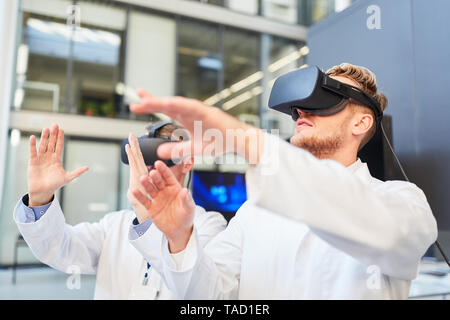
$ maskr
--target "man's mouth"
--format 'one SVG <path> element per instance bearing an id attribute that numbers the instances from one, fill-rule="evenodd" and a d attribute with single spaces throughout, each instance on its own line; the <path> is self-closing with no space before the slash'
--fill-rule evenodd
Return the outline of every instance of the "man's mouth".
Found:
<path id="1" fill-rule="evenodd" d="M 309 122 L 304 119 L 298 119 L 296 123 L 296 126 L 299 127 L 312 127 L 313 125 Z"/>

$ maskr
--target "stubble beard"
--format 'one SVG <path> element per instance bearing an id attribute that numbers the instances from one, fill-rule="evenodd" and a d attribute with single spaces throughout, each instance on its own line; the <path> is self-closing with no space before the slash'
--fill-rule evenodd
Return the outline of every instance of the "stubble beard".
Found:
<path id="1" fill-rule="evenodd" d="M 325 137 L 319 137 L 315 136 L 307 137 L 299 137 L 295 135 L 290 139 L 291 144 L 297 147 L 307 150 L 317 158 L 320 159 L 324 159 L 329 158 L 333 155 L 342 147 L 344 139 L 342 135 L 338 134 L 337 135 Z"/>

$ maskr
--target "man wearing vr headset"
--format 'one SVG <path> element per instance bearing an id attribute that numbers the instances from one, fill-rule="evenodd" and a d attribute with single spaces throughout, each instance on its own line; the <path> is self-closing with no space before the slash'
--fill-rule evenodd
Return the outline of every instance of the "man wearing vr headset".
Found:
<path id="1" fill-rule="evenodd" d="M 96 274 L 95 299 L 173 299 L 174 295 L 164 284 L 154 266 L 160 263 L 158 257 L 152 257 L 152 265 L 147 262 L 131 244 L 143 242 L 158 245 L 162 240 L 162 234 L 152 222 L 146 209 L 132 195 L 131 190 L 141 186 L 138 180 L 141 175 L 149 176 L 149 182 L 159 185 L 159 175 L 153 167 L 146 165 L 136 137 L 130 132 L 126 149 L 130 171 L 128 198 L 133 208 L 107 214 L 97 223 L 81 223 L 74 226 L 66 224 L 62 210 L 57 199 L 54 195 L 55 191 L 78 177 L 89 168 L 83 167 L 67 173 L 62 166 L 61 158 L 64 141 L 64 132 L 55 124 L 51 130 L 43 129 L 37 152 L 35 135 L 30 137 L 30 159 L 28 169 L 28 193 L 18 203 L 14 211 L 14 219 L 22 235 L 36 257 L 45 264 L 63 272 L 87 274 Z M 193 217 L 203 245 L 226 227 L 226 220 L 218 212 L 207 212 L 188 199 L 187 204 Z M 182 189 L 186 174 L 192 169 L 192 162 L 176 164 L 169 169 L 178 183 L 177 188 Z M 151 127 L 154 137 L 162 137 L 169 141 L 174 130 L 181 128 L 171 123 L 163 122 Z M 161 209 L 155 208 L 154 214 Z"/>
<path id="2" fill-rule="evenodd" d="M 278 138 L 241 122 L 218 109 L 206 105 L 199 101 L 180 97 L 158 98 L 140 90 L 142 101 L 131 106 L 131 110 L 136 113 L 161 112 L 179 121 L 194 135 L 194 121 L 201 120 L 204 129 L 214 128 L 225 135 L 227 129 L 234 129 L 238 134 L 237 143 L 222 152 L 234 152 L 248 160 L 255 158 L 246 174 L 248 200 L 238 211 L 227 227 L 204 248 L 198 245 L 197 231 L 188 224 L 175 234 L 168 225 L 157 224 L 165 235 L 162 257 L 165 280 L 179 298 L 198 299 L 407 299 L 411 280 L 416 277 L 421 257 L 437 238 L 437 225 L 424 193 L 414 184 L 403 181 L 382 181 L 372 178 L 366 164 L 357 159 L 357 152 L 371 137 L 386 105 L 386 99 L 378 93 L 375 77 L 368 69 L 346 63 L 329 69 L 325 75 L 317 68 L 299 69 L 277 79 L 272 90 L 270 107 L 293 115 L 297 125 L 290 144 Z M 199 154 L 213 142 L 195 136 L 192 141 L 159 146 L 158 155 L 169 159 L 172 154 Z M 137 247 L 146 258 L 156 254 L 149 247 Z M 143 204 L 148 206 L 149 200 L 137 189 L 133 192 Z M 166 167 L 162 165 L 157 167 L 163 177 L 170 175 Z M 145 186 L 147 182 L 144 176 L 140 181 Z"/>

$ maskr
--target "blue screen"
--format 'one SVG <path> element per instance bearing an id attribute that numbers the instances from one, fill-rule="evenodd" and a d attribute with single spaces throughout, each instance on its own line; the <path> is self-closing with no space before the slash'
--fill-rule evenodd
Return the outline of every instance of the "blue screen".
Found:
<path id="1" fill-rule="evenodd" d="M 209 171 L 194 171 L 192 181 L 192 192 L 195 203 L 208 211 L 231 212 L 236 212 L 245 201 L 247 198 L 245 182 L 245 175 L 241 173 L 219 172 Z"/>

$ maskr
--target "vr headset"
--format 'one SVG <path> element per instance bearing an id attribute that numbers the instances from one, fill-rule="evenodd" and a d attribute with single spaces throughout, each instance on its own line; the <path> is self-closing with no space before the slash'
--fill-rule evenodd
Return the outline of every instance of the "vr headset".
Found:
<path id="1" fill-rule="evenodd" d="M 168 167 L 174 166 L 176 164 L 172 160 L 168 160 L 160 159 L 157 155 L 157 149 L 161 144 L 169 142 L 177 142 L 168 137 L 158 135 L 158 131 L 163 127 L 168 124 L 173 123 L 170 121 L 162 121 L 147 127 L 149 133 L 144 136 L 138 138 L 139 145 L 144 159 L 145 164 L 148 166 L 153 166 L 156 161 L 159 160 L 163 161 Z M 123 140 L 121 148 L 121 161 L 125 164 L 129 164 L 127 155 L 125 149 L 125 145 L 130 143 L 129 142 L 128 138 Z"/>
<path id="2" fill-rule="evenodd" d="M 292 71 L 277 78 L 270 93 L 269 108 L 291 115 L 295 122 L 298 118 L 297 108 L 305 112 L 322 116 L 333 115 L 343 110 L 349 102 L 350 98 L 363 105 L 367 106 L 374 111 L 377 128 L 381 121 L 383 114 L 379 104 L 376 100 L 358 88 L 333 79 L 324 73 L 316 66 L 310 66 Z"/>

